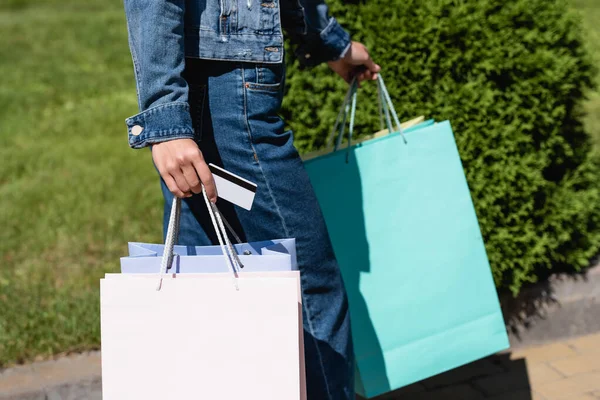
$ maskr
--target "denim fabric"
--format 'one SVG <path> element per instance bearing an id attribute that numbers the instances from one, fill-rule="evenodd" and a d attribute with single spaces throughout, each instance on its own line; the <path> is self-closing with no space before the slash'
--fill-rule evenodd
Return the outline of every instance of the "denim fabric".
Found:
<path id="1" fill-rule="evenodd" d="M 342 57 L 350 45 L 350 37 L 334 19 L 328 15 L 328 9 L 323 0 L 124 0 L 129 42 L 134 65 L 140 113 L 126 120 L 129 136 L 129 144 L 133 149 L 168 140 L 191 137 L 192 129 L 189 113 L 185 105 L 188 101 L 189 89 L 181 74 L 185 67 L 185 57 L 205 59 L 279 64 L 283 62 L 283 41 L 282 28 L 286 30 L 291 40 L 296 46 L 296 52 L 301 62 L 310 66 Z"/>
<path id="2" fill-rule="evenodd" d="M 134 134 L 130 131 L 130 144 L 132 148 L 140 148 L 145 147 L 150 143 L 155 143 L 168 140 L 194 137 L 194 132 L 189 111 L 189 103 L 178 101 L 156 106 L 149 109 L 145 112 L 136 115 L 125 120 L 132 130 L 134 126 L 145 127 L 152 126 L 151 130 L 142 128 L 141 133 Z"/>
<path id="3" fill-rule="evenodd" d="M 217 205 L 243 241 L 258 241 L 279 238 L 296 238 L 298 263 L 301 273 L 308 396 L 308 400 L 354 400 L 354 365 L 347 298 L 338 266 L 318 203 L 302 162 L 293 144 L 293 132 L 284 130 L 284 123 L 278 115 L 283 94 L 284 64 L 257 64 L 197 60 L 189 63 L 185 75 L 189 81 L 191 113 L 197 140 L 207 162 L 212 162 L 259 185 L 251 212 L 220 199 Z M 179 240 L 181 245 L 208 245 L 218 243 L 202 195 L 195 195 L 183 202 Z M 165 230 L 169 214 L 172 195 L 162 181 L 162 190 L 166 201 L 165 214 Z"/>

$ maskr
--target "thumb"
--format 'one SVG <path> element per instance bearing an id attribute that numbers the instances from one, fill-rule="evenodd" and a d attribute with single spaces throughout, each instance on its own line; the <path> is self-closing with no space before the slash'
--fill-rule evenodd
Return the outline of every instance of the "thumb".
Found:
<path id="1" fill-rule="evenodd" d="M 373 60 L 369 57 L 369 58 L 365 60 L 363 64 L 367 69 L 373 73 L 375 73 L 379 72 L 381 68 L 379 65 L 375 64 Z"/>

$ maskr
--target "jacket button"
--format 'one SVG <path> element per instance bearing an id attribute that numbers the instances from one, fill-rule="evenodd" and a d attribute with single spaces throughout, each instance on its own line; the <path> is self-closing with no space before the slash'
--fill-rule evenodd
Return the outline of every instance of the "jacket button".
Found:
<path id="1" fill-rule="evenodd" d="M 143 130 L 143 127 L 139 125 L 136 125 L 131 128 L 131 134 L 135 136 L 137 136 L 141 134 Z"/>
<path id="2" fill-rule="evenodd" d="M 306 53 L 305 56 L 306 59 L 308 59 L 312 56 L 311 55 L 310 53 Z"/>

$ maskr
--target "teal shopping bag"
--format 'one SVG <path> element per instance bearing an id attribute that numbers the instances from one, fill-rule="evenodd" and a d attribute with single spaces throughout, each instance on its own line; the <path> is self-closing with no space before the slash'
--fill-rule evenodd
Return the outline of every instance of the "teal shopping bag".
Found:
<path id="1" fill-rule="evenodd" d="M 321 205 L 348 292 L 357 365 L 357 392 L 368 398 L 396 389 L 505 349 L 509 346 L 506 330 L 482 237 L 450 123 L 446 121 L 438 123 L 426 123 L 405 131 L 368 141 L 304 162 Z M 384 107 L 388 125 L 390 112 L 395 115 L 391 102 Z M 356 96 L 354 91 L 352 98 L 355 108 Z M 383 94 L 389 96 L 382 85 Z"/>

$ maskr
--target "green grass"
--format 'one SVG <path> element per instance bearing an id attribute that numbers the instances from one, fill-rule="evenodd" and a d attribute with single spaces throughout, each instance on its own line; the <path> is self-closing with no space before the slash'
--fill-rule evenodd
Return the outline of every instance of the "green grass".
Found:
<path id="1" fill-rule="evenodd" d="M 600 85 L 600 24 L 597 22 L 600 21 L 600 1 L 596 0 L 572 0 L 574 8 L 581 13 L 584 26 L 586 29 L 587 43 L 597 65 L 599 74 L 597 81 Z M 589 94 L 589 99 L 585 105 L 586 116 L 585 121 L 586 129 L 594 138 L 597 150 L 600 150 L 600 88 L 594 91 Z"/>
<path id="2" fill-rule="evenodd" d="M 161 240 L 161 197 L 156 176 L 147 151 L 132 151 L 127 146 L 124 118 L 137 112 L 133 74 L 127 44 L 122 0 L 2 0 L 0 7 L 0 366 L 68 351 L 97 348 L 100 340 L 98 279 L 106 272 L 118 270 L 118 258 L 126 253 L 126 243 L 132 240 L 157 242 Z M 600 4 L 597 0 L 572 0 L 581 12 L 589 32 L 591 50 L 600 58 Z M 600 92 L 593 92 L 587 106 L 586 125 L 600 143 Z"/>
<path id="3" fill-rule="evenodd" d="M 105 272 L 118 270 L 119 257 L 126 254 L 126 243 L 132 240 L 161 241 L 161 197 L 157 179 L 147 151 L 133 151 L 128 148 L 124 119 L 137 112 L 136 97 L 121 0 L 69 1 L 11 1 L 0 5 L 0 342 L 0 366 L 62 352 L 97 347 L 99 343 L 99 279 Z"/>

